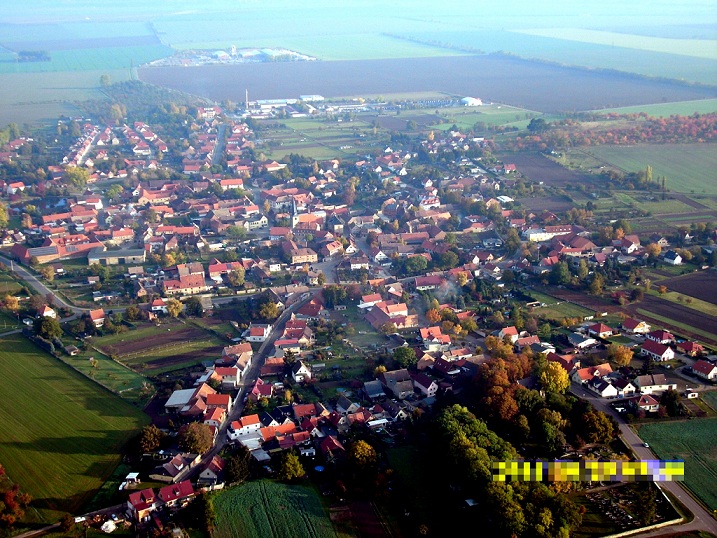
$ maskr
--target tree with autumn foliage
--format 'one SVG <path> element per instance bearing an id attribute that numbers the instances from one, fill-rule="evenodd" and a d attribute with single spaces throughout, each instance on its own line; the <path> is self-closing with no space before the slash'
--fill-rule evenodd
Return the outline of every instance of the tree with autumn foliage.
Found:
<path id="1" fill-rule="evenodd" d="M 18 521 L 22 519 L 25 513 L 25 509 L 30 503 L 32 499 L 29 494 L 21 492 L 19 484 L 12 484 L 8 489 L 0 488 L 0 528 L 12 529 Z M 0 464 L 0 487 L 6 481 L 5 469 Z"/>
<path id="2" fill-rule="evenodd" d="M 629 365 L 633 357 L 634 353 L 630 348 L 614 343 L 613 343 L 608 346 L 607 353 L 608 358 L 616 363 L 619 367 L 623 367 Z"/>

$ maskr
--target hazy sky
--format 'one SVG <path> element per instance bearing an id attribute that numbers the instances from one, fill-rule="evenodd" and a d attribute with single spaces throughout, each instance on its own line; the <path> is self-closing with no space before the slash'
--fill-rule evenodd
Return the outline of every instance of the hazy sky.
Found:
<path id="1" fill-rule="evenodd" d="M 529 26 L 533 23 L 538 27 L 555 26 L 608 27 L 643 25 L 714 25 L 717 30 L 717 2 L 713 0 L 691 0 L 676 2 L 672 0 L 566 0 L 556 1 L 534 0 L 503 0 L 499 2 L 474 0 L 446 0 L 439 2 L 423 0 L 398 0 L 391 2 L 375 0 L 307 0 L 300 2 L 292 0 L 109 0 L 104 2 L 95 0 L 35 0 L 28 2 L 16 2 L 12 9 L 0 11 L 0 22 L 79 22 L 85 20 L 146 20 L 171 16 L 193 16 L 211 13 L 221 14 L 264 11 L 269 15 L 276 9 L 290 11 L 295 14 L 297 24 L 301 24 L 302 15 L 309 18 L 323 10 L 343 12 L 348 18 L 357 10 L 363 14 L 373 10 L 377 18 L 414 17 L 423 21 L 430 20 L 445 22 L 453 20 L 469 21 L 475 24 L 490 24 L 497 21 L 502 25 Z"/>

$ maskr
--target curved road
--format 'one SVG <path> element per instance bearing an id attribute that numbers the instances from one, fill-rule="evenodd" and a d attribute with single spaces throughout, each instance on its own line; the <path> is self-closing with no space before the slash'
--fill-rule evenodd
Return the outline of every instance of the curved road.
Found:
<path id="1" fill-rule="evenodd" d="M 82 314 L 88 309 L 82 309 L 69 304 L 55 294 L 56 293 L 48 288 L 36 277 L 23 266 L 19 263 L 8 258 L 0 254 L 0 262 L 4 263 L 7 267 L 12 267 L 12 271 L 16 273 L 30 286 L 44 297 L 50 294 L 54 297 L 55 304 L 68 309 L 78 316 Z"/>
<path id="2" fill-rule="evenodd" d="M 641 537 L 655 537 L 673 535 L 679 532 L 698 531 L 707 531 L 717 536 L 717 519 L 693 497 L 680 482 L 661 482 L 658 487 L 669 492 L 682 503 L 693 516 L 692 521 L 666 527 L 652 531 L 636 534 Z M 631 448 L 637 460 L 653 460 L 657 458 L 650 448 L 644 446 L 644 442 L 629 426 L 623 419 L 609 404 L 613 400 L 606 400 L 573 383 L 571 389 L 572 394 L 589 401 L 597 409 L 605 412 L 616 419 L 619 425 L 621 437 L 627 446 Z"/>

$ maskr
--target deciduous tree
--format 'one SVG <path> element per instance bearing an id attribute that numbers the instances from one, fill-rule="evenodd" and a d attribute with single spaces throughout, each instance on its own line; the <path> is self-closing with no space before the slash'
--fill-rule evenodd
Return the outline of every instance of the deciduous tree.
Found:
<path id="1" fill-rule="evenodd" d="M 281 480 L 289 482 L 305 476 L 305 471 L 297 455 L 292 451 L 287 451 L 283 456 L 276 476 Z"/>
<path id="2" fill-rule="evenodd" d="M 171 298 L 164 302 L 166 307 L 168 315 L 174 318 L 178 317 L 182 311 L 183 305 L 178 299 Z"/>
<path id="3" fill-rule="evenodd" d="M 546 362 L 539 376 L 540 383 L 544 390 L 550 392 L 563 393 L 569 387 L 569 378 L 567 372 L 559 363 L 550 361 Z"/>
<path id="4" fill-rule="evenodd" d="M 203 454 L 211 448 L 213 443 L 213 437 L 209 426 L 202 423 L 195 422 L 182 426 L 179 431 L 178 438 L 178 444 L 182 449 L 195 454 Z"/>
<path id="5" fill-rule="evenodd" d="M 630 348 L 614 343 L 613 343 L 608 346 L 608 358 L 615 362 L 619 367 L 623 367 L 629 365 L 633 357 L 634 353 Z"/>

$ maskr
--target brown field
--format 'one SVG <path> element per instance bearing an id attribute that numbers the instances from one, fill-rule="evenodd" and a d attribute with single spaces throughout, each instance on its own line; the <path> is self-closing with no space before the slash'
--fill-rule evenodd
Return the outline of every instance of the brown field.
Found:
<path id="1" fill-rule="evenodd" d="M 519 198 L 516 200 L 520 205 L 529 209 L 533 212 L 539 213 L 543 211 L 558 212 L 568 211 L 577 205 L 561 196 L 551 196 L 549 197 L 523 198 Z"/>
<path id="2" fill-rule="evenodd" d="M 143 81 L 184 91 L 219 101 L 226 100 L 243 101 L 245 88 L 256 99 L 288 98 L 317 93 L 329 98 L 340 97 L 423 92 L 441 92 L 449 95 L 479 97 L 483 100 L 509 104 L 530 110 L 546 112 L 561 112 L 664 102 L 673 102 L 713 97 L 713 89 L 685 85 L 673 82 L 643 79 L 621 74 L 575 69 L 498 55 L 374 60 L 258 63 L 229 66 L 177 67 L 143 67 L 138 74 Z"/>
<path id="3" fill-rule="evenodd" d="M 121 358 L 141 352 L 145 352 L 149 350 L 182 343 L 185 342 L 207 339 L 208 334 L 200 329 L 189 327 L 169 331 L 152 336 L 150 341 L 143 339 L 119 343 L 111 345 L 103 346 L 103 350 L 111 355 L 115 355 Z"/>
<path id="4" fill-rule="evenodd" d="M 712 345 L 717 345 L 717 317 L 706 314 L 685 306 L 667 301 L 647 294 L 642 301 L 626 306 L 624 310 L 638 318 L 651 322 L 656 326 L 671 329 L 679 335 Z M 682 326 L 671 327 L 669 323 L 655 319 L 651 320 L 644 313 L 637 313 L 637 309 L 653 313 L 663 318 L 674 320 Z M 701 334 L 693 333 L 683 326 L 698 328 L 702 331 L 711 334 L 711 338 Z"/>
<path id="5" fill-rule="evenodd" d="M 717 271 L 701 271 L 683 276 L 660 281 L 660 285 L 664 285 L 673 291 L 687 295 L 709 302 L 713 304 L 717 304 Z"/>
<path id="6" fill-rule="evenodd" d="M 536 182 L 542 182 L 547 186 L 563 188 L 569 185 L 577 185 L 581 183 L 592 184 L 594 181 L 591 176 L 570 170 L 552 161 L 543 155 L 538 153 L 521 153 L 501 157 L 506 162 L 514 163 L 519 171 L 529 179 Z M 569 207 L 573 207 L 572 203 Z"/>

